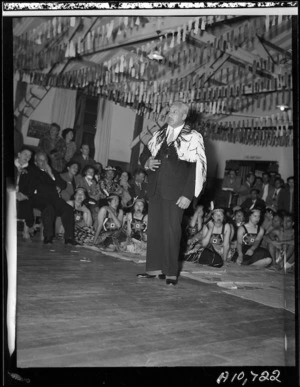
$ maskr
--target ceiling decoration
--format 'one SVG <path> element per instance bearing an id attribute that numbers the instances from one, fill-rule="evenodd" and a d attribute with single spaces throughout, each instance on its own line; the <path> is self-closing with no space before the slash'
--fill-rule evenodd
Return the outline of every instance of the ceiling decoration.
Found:
<path id="1" fill-rule="evenodd" d="M 177 17 L 79 17 L 23 18 L 14 23 L 14 68 L 17 79 L 45 87 L 56 87 L 75 88 L 95 96 L 102 95 L 124 106 L 128 106 L 154 120 L 162 120 L 166 113 L 166 109 L 174 100 L 181 99 L 190 105 L 195 125 L 204 122 L 211 136 L 222 139 L 226 135 L 227 140 L 243 142 L 245 137 L 268 145 L 268 129 L 281 138 L 281 143 L 289 144 L 291 140 L 292 110 L 284 110 L 274 114 L 274 107 L 282 105 L 292 107 L 292 17 L 283 15 L 249 16 L 221 16 Z M 255 128 L 262 129 L 252 138 L 249 133 L 243 137 L 243 130 L 251 131 Z M 264 117 L 254 115 L 257 109 L 263 109 Z M 164 58 L 160 60 L 153 60 L 153 51 Z M 285 133 L 288 140 L 283 140 Z"/>

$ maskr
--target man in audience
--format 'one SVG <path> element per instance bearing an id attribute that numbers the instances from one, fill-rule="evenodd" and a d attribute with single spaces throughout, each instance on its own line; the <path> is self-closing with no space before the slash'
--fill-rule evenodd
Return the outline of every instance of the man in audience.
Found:
<path id="1" fill-rule="evenodd" d="M 240 188 L 237 191 L 238 195 L 239 193 L 238 201 L 238 205 L 241 205 L 246 199 L 250 197 L 250 191 L 254 183 L 255 179 L 255 177 L 253 173 L 248 173 L 246 176 L 246 180 L 244 184 L 242 184 Z"/>
<path id="2" fill-rule="evenodd" d="M 131 197 L 133 198 L 137 197 L 142 199 L 147 200 L 147 185 L 145 182 L 146 173 L 143 169 L 139 168 L 135 171 L 133 181 L 128 191 Z"/>
<path id="3" fill-rule="evenodd" d="M 283 190 L 284 181 L 280 178 L 276 178 L 274 184 L 274 191 L 271 201 L 272 199 L 272 203 L 271 205 L 275 210 L 276 212 L 278 209 L 278 201 L 280 192 Z"/>
<path id="4" fill-rule="evenodd" d="M 287 179 L 287 187 L 283 188 L 279 191 L 277 204 L 278 206 L 278 210 L 284 210 L 290 213 L 294 213 L 294 178 L 295 177 L 291 176 Z"/>
<path id="5" fill-rule="evenodd" d="M 90 150 L 89 145 L 87 144 L 82 144 L 80 149 L 81 155 L 74 156 L 73 160 L 77 162 L 80 166 L 80 170 L 82 171 L 85 166 L 89 165 L 94 166 L 95 164 L 96 163 L 94 159 L 93 159 L 89 156 Z"/>
<path id="6" fill-rule="evenodd" d="M 42 214 L 42 220 L 44 228 L 44 244 L 53 244 L 54 224 L 56 216 L 60 215 L 65 232 L 65 244 L 75 245 L 74 239 L 74 220 L 73 209 L 60 196 L 61 190 L 66 188 L 67 183 L 61 178 L 59 174 L 49 166 L 47 155 L 43 152 L 38 152 L 35 156 L 35 164 L 30 168 L 29 173 L 30 182 L 29 189 L 29 197 L 32 203 L 33 208 L 37 208 L 41 210 Z"/>
<path id="7" fill-rule="evenodd" d="M 261 199 L 259 197 L 259 190 L 255 188 L 252 188 L 250 191 L 250 198 L 246 199 L 241 205 L 243 211 L 247 213 L 252 209 L 255 208 L 260 208 L 262 212 L 265 210 L 265 202 Z"/>
<path id="8" fill-rule="evenodd" d="M 24 219 L 25 223 L 23 233 L 23 239 L 30 239 L 33 232 L 34 219 L 32 203 L 29 199 L 29 191 L 28 164 L 32 156 L 32 152 L 29 148 L 25 148 L 19 152 L 17 157 L 14 162 L 15 168 L 16 197 L 17 201 L 17 213 L 19 219 Z"/>
<path id="9" fill-rule="evenodd" d="M 266 206 L 272 206 L 272 198 L 274 194 L 275 188 L 270 183 L 270 175 L 268 172 L 266 172 L 262 174 L 263 183 L 260 198 L 265 201 Z"/>

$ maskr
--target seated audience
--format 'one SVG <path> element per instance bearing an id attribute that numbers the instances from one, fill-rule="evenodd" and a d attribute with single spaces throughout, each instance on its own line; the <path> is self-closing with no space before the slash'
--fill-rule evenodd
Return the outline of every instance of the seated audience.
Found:
<path id="1" fill-rule="evenodd" d="M 272 207 L 267 207 L 265 211 L 264 220 L 263 218 L 262 226 L 265 231 L 265 235 L 269 233 L 273 226 L 272 225 L 273 218 L 276 213 L 275 212 Z"/>
<path id="2" fill-rule="evenodd" d="M 275 189 L 273 185 L 270 182 L 270 175 L 268 172 L 264 172 L 262 176 L 262 180 L 263 182 L 262 187 L 260 192 L 260 196 L 262 200 L 264 200 L 265 203 L 267 207 L 271 207 L 273 203 L 272 200 L 272 198 L 274 194 Z"/>
<path id="3" fill-rule="evenodd" d="M 203 234 L 202 244 L 204 249 L 197 263 L 217 267 L 222 267 L 227 260 L 230 245 L 229 247 L 230 234 L 231 230 L 229 224 L 225 222 L 225 218 L 224 209 L 220 208 L 217 205 L 212 212 L 212 220 L 209 221 L 205 227 Z"/>
<path id="4" fill-rule="evenodd" d="M 89 199 L 88 202 L 88 206 L 91 211 L 93 221 L 95 229 L 97 228 L 97 223 L 99 208 L 99 204 L 98 202 L 101 197 L 101 193 L 99 184 L 96 181 L 94 177 L 95 175 L 95 168 L 90 165 L 86 165 L 83 169 L 81 175 L 77 177 L 76 182 L 76 188 L 80 187 L 85 189 Z"/>
<path id="5" fill-rule="evenodd" d="M 232 217 L 232 222 L 229 223 L 231 227 L 230 242 L 230 249 L 228 255 L 228 260 L 231 260 L 236 251 L 237 245 L 237 232 L 239 227 L 242 226 L 245 222 L 245 214 L 243 210 L 238 206 L 234 208 L 233 219 Z"/>
<path id="6" fill-rule="evenodd" d="M 121 199 L 121 203 L 123 207 L 127 207 L 133 198 L 131 196 L 129 192 L 130 187 L 131 189 L 129 182 L 129 177 L 130 179 L 128 172 L 124 171 L 121 175 L 120 177 L 119 184 L 122 189 Z"/>
<path id="7" fill-rule="evenodd" d="M 260 267 L 265 267 L 271 264 L 272 260 L 271 255 L 267 249 L 260 247 L 261 242 L 264 234 L 264 229 L 259 225 L 261 214 L 261 210 L 254 208 L 250 210 L 249 217 L 248 221 L 243 225 L 238 228 L 237 239 L 237 251 L 232 258 L 232 261 L 236 262 L 241 265 L 254 265 Z"/>
<path id="8" fill-rule="evenodd" d="M 284 188 L 280 190 L 278 197 L 277 206 L 278 206 L 278 210 L 284 210 L 290 213 L 294 213 L 294 178 L 295 177 L 291 176 L 287 179 L 287 186 Z"/>
<path id="9" fill-rule="evenodd" d="M 273 207 L 276 212 L 278 209 L 278 201 L 280 193 L 283 190 L 284 182 L 281 178 L 276 178 L 274 182 L 274 185 L 275 189 L 272 198 L 272 205 L 271 203 L 272 209 Z"/>
<path id="10" fill-rule="evenodd" d="M 246 176 L 246 180 L 244 184 L 243 183 L 237 191 L 237 192 L 239 195 L 238 199 L 237 204 L 240 205 L 247 199 L 250 197 L 250 191 L 255 181 L 255 177 L 253 173 L 248 173 Z"/>
<path id="11" fill-rule="evenodd" d="M 61 178 L 65 181 L 66 181 L 67 185 L 65 189 L 61 191 L 61 196 L 63 200 L 68 201 L 70 200 L 73 195 L 74 195 L 77 183 L 76 180 L 77 174 L 79 171 L 79 165 L 78 163 L 74 161 L 70 161 L 66 166 L 66 171 L 60 174 Z"/>
<path id="12" fill-rule="evenodd" d="M 147 195 L 147 185 L 145 182 L 146 173 L 143 168 L 139 168 L 135 171 L 134 175 L 133 180 L 130 185 L 129 192 L 129 193 L 133 199 L 134 198 L 138 197 L 143 199 L 147 201 L 148 200 Z"/>
<path id="13" fill-rule="evenodd" d="M 198 261 L 203 250 L 203 246 L 202 243 L 204 226 L 209 220 L 210 212 L 205 211 L 204 206 L 199 203 L 196 208 L 187 225 L 183 235 L 185 238 L 185 243 L 184 260 L 194 262 L 198 262 Z"/>
<path id="14" fill-rule="evenodd" d="M 238 190 L 240 189 L 241 185 L 241 177 L 237 175 L 236 171 L 231 169 L 228 173 L 224 178 L 222 184 L 222 190 L 223 192 L 221 197 L 222 197 L 224 201 L 225 207 L 228 207 L 236 205 L 237 203 Z"/>
<path id="15" fill-rule="evenodd" d="M 70 161 L 73 157 L 76 152 L 77 147 L 75 141 L 73 141 L 74 136 L 74 132 L 73 129 L 69 128 L 67 128 L 62 131 L 62 137 L 65 141 L 66 145 L 66 150 L 64 158 L 66 163 L 69 163 Z"/>
<path id="16" fill-rule="evenodd" d="M 90 210 L 83 204 L 87 197 L 85 189 L 80 187 L 75 190 L 74 199 L 67 202 L 69 205 L 73 207 L 74 215 L 74 220 L 75 224 L 74 233 L 75 241 L 80 245 L 93 245 L 94 243 L 95 232 L 92 226 L 93 222 Z"/>
<path id="17" fill-rule="evenodd" d="M 95 171 L 95 176 L 94 176 L 96 181 L 98 182 L 96 183 L 100 183 L 101 178 L 103 169 L 102 164 L 98 162 L 97 161 L 94 165 Z"/>
<path id="18" fill-rule="evenodd" d="M 144 255 L 146 254 L 147 240 L 147 229 L 148 219 L 146 203 L 144 199 L 137 198 L 134 203 L 130 212 L 127 213 L 124 217 L 124 227 L 126 231 L 127 239 L 125 244 L 123 239 L 119 240 L 121 244 L 124 243 L 123 249 L 126 251 L 138 254 Z"/>
<path id="19" fill-rule="evenodd" d="M 101 179 L 100 183 L 101 195 L 101 199 L 105 199 L 109 196 L 114 193 L 121 195 L 122 193 L 122 189 L 118 183 L 114 181 L 116 171 L 114 167 L 108 166 L 104 169 L 104 175 L 103 179 Z"/>
<path id="20" fill-rule="evenodd" d="M 250 198 L 246 199 L 241 205 L 242 210 L 246 213 L 248 213 L 251 209 L 256 208 L 260 208 L 263 212 L 265 209 L 265 202 L 261 199 L 259 197 L 259 192 L 256 188 L 252 188 L 250 191 Z"/>
<path id="21" fill-rule="evenodd" d="M 123 217 L 123 211 L 120 207 L 120 197 L 116 194 L 111 194 L 107 199 L 108 205 L 100 208 L 98 215 L 98 223 L 94 239 L 94 244 L 101 248 L 106 248 L 110 250 L 119 250 L 119 241 L 118 237 L 122 231 Z"/>
<path id="22" fill-rule="evenodd" d="M 276 248 L 278 248 L 277 242 L 279 241 L 281 231 L 283 224 L 283 218 L 279 213 L 275 213 L 272 220 L 272 225 L 269 229 L 268 233 L 265 234 L 263 238 L 263 242 L 266 247 L 270 253 L 272 258 L 272 262 L 274 266 L 276 262 L 276 255 L 277 253 Z"/>
<path id="23" fill-rule="evenodd" d="M 260 192 L 262 192 L 263 182 L 262 177 L 258 176 L 255 175 L 255 181 L 253 185 L 253 188 L 255 188 Z"/>
<path id="24" fill-rule="evenodd" d="M 278 262 L 279 267 L 287 270 L 293 272 L 294 268 L 295 257 L 294 252 L 294 228 L 293 230 L 294 223 L 294 219 L 292 214 L 287 213 L 284 217 L 283 230 L 279 241 L 281 244 L 281 251 L 280 258 Z M 285 268 L 284 266 L 285 263 Z"/>
<path id="25" fill-rule="evenodd" d="M 54 224 L 56 216 L 60 215 L 65 232 L 65 243 L 68 244 L 75 245 L 74 236 L 74 221 L 72 208 L 60 197 L 61 190 L 65 189 L 67 184 L 60 176 L 58 173 L 49 166 L 47 155 L 43 152 L 38 152 L 35 156 L 35 164 L 30 169 L 28 173 L 30 180 L 29 191 L 28 195 L 32 203 L 33 208 L 38 208 L 42 214 L 42 220 L 44 228 L 44 244 L 52 244 L 53 242 Z"/>
<path id="26" fill-rule="evenodd" d="M 25 148 L 19 152 L 17 157 L 14 162 L 15 168 L 16 200 L 17 198 L 17 215 L 19 219 L 24 219 L 25 223 L 24 225 L 23 236 L 24 239 L 29 240 L 33 236 L 34 232 L 33 225 L 34 227 L 34 219 L 32 203 L 29 199 L 29 185 L 30 181 L 28 175 L 28 170 L 29 162 L 32 156 L 32 150 Z"/>
<path id="27" fill-rule="evenodd" d="M 50 132 L 44 135 L 40 140 L 38 146 L 38 150 L 45 153 L 49 157 L 51 161 L 51 165 L 54 170 L 58 172 L 62 172 L 65 166 L 65 161 L 66 145 L 64 139 L 59 136 L 60 131 L 60 127 L 57 123 L 52 123 L 50 128 Z"/>
<path id="28" fill-rule="evenodd" d="M 78 162 L 80 166 L 80 170 L 82 171 L 84 167 L 85 167 L 88 165 L 94 166 L 95 162 L 95 160 L 89 156 L 90 152 L 90 148 L 88 144 L 82 144 L 80 148 L 80 155 L 75 155 L 73 158 L 74 161 Z"/>

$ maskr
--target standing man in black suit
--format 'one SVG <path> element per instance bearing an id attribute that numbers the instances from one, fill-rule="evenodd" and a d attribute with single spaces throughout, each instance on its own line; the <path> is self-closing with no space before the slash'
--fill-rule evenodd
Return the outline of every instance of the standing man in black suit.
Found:
<path id="1" fill-rule="evenodd" d="M 28 174 L 30 179 L 28 195 L 33 207 L 41 210 L 42 214 L 42 219 L 44 227 L 44 244 L 53 244 L 54 224 L 56 216 L 60 216 L 61 217 L 65 232 L 65 243 L 71 245 L 76 245 L 74 238 L 74 221 L 73 208 L 64 201 L 60 196 L 61 190 L 65 189 L 67 184 L 56 171 L 51 168 L 48 163 L 48 159 L 46 153 L 42 152 L 38 152 L 35 156 L 35 164 L 29 170 Z"/>
<path id="2" fill-rule="evenodd" d="M 181 233 L 181 224 L 184 210 L 189 207 L 194 195 L 199 196 L 206 178 L 206 158 L 202 135 L 185 124 L 189 106 L 179 101 L 171 105 L 166 124 L 156 131 L 151 139 L 145 147 L 140 157 L 141 164 L 148 172 L 148 184 L 147 189 L 149 201 L 147 244 L 146 273 L 138 274 L 138 278 L 155 278 L 165 279 L 168 285 L 176 285 L 179 273 L 179 256 Z"/>

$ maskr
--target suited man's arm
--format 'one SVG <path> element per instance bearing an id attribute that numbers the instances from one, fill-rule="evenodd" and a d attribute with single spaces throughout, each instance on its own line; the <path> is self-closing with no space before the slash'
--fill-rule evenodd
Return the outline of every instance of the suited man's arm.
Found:
<path id="1" fill-rule="evenodd" d="M 145 164 L 150 157 L 151 157 L 151 153 L 146 145 L 145 145 L 143 150 L 139 158 L 141 164 L 144 169 L 145 165 Z"/>
<path id="2" fill-rule="evenodd" d="M 190 200 L 192 200 L 194 195 L 195 189 L 195 179 L 196 163 L 189 163 L 188 174 L 182 193 L 182 195 Z"/>
<path id="3" fill-rule="evenodd" d="M 61 177 L 59 173 L 53 170 L 52 171 L 52 172 L 55 178 L 55 182 L 56 186 L 57 186 L 62 190 L 66 189 L 67 185 L 67 182 L 61 178 Z"/>

